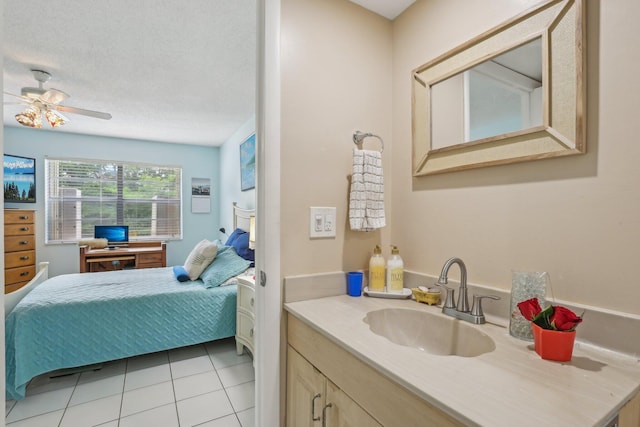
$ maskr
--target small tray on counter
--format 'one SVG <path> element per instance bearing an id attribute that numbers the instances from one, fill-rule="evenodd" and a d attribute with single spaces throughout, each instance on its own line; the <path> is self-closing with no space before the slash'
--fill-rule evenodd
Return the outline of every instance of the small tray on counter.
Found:
<path id="1" fill-rule="evenodd" d="M 403 288 L 402 293 L 396 293 L 381 291 L 370 291 L 366 286 L 363 291 L 366 296 L 372 297 L 382 298 L 395 299 L 404 299 L 410 297 L 412 293 L 411 289 Z"/>

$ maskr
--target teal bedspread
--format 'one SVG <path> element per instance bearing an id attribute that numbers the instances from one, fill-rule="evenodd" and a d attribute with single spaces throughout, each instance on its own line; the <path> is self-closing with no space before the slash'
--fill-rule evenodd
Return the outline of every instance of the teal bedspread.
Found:
<path id="1" fill-rule="evenodd" d="M 206 288 L 200 280 L 181 283 L 176 280 L 171 267 L 149 269 L 63 275 L 54 277 L 44 282 L 25 297 L 8 316 L 5 323 L 6 371 L 6 397 L 22 400 L 28 380 L 40 374 L 63 368 L 76 367 L 225 338 L 235 335 L 236 285 Z"/>

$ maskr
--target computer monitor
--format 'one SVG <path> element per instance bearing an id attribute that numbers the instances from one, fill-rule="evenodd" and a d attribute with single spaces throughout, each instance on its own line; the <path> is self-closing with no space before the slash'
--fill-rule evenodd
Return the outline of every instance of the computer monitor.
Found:
<path id="1" fill-rule="evenodd" d="M 94 232 L 94 238 L 105 238 L 110 245 L 115 244 L 124 243 L 128 242 L 129 238 L 128 230 L 128 226 L 124 225 L 95 225 Z"/>

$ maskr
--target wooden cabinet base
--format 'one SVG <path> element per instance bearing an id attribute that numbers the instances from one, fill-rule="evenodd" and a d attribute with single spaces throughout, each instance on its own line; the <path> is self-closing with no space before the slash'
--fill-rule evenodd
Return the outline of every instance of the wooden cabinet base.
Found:
<path id="1" fill-rule="evenodd" d="M 460 427 L 464 425 L 387 377 L 293 316 L 288 314 L 288 344 L 344 393 L 382 426 L 413 426 L 426 425 L 424 420 L 429 420 L 429 425 L 444 427 Z M 288 407 L 287 418 L 293 408 Z M 289 390 L 287 390 L 287 401 L 289 404 Z M 288 426 L 294 426 L 287 421 Z"/>
<path id="2" fill-rule="evenodd" d="M 620 410 L 618 422 L 619 427 L 640 427 L 640 393 L 638 393 Z"/>

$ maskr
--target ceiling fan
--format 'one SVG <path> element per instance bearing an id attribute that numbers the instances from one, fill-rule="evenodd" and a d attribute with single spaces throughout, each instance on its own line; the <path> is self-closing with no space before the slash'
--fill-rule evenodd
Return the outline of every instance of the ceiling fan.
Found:
<path id="1" fill-rule="evenodd" d="M 51 126 L 55 128 L 61 126 L 69 121 L 61 112 L 76 114 L 107 120 L 111 119 L 112 114 L 62 105 L 59 104 L 70 96 L 64 92 L 53 88 L 44 90 L 43 85 L 51 78 L 51 74 L 42 70 L 32 69 L 33 76 L 38 82 L 38 87 L 22 87 L 20 96 L 6 92 L 5 94 L 19 99 L 21 101 L 13 102 L 6 102 L 3 104 L 14 104 L 25 105 L 28 107 L 23 111 L 15 116 L 16 120 L 21 124 L 29 127 L 40 128 L 42 125 L 42 116 L 44 116 Z"/>

